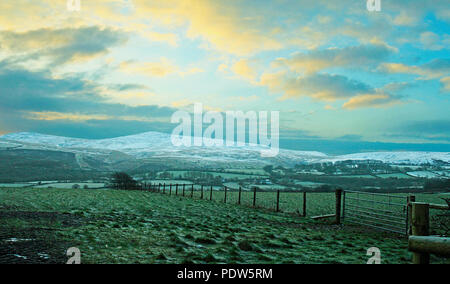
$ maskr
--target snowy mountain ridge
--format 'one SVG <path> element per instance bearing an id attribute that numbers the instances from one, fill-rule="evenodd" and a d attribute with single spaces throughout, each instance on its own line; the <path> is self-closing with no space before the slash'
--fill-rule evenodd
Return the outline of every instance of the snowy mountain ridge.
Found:
<path id="1" fill-rule="evenodd" d="M 0 137 L 3 143 L 7 142 L 32 144 L 37 147 L 52 148 L 59 150 L 71 151 L 77 149 L 88 149 L 90 153 L 94 149 L 118 151 L 139 159 L 162 157 L 196 159 L 210 161 L 234 162 L 247 160 L 256 163 L 261 162 L 269 164 L 292 165 L 300 163 L 334 162 L 350 160 L 358 161 L 363 160 L 376 160 L 393 164 L 430 164 L 440 161 L 450 164 L 450 152 L 380 152 L 360 153 L 336 156 L 330 156 L 320 152 L 312 151 L 298 151 L 281 149 L 278 156 L 273 158 L 260 158 L 259 151 L 265 147 L 255 145 L 240 147 L 217 146 L 209 147 L 174 147 L 171 142 L 171 135 L 158 132 L 148 132 L 139 134 L 108 139 L 101 139 L 95 140 L 63 137 L 25 132 L 8 134 Z"/>

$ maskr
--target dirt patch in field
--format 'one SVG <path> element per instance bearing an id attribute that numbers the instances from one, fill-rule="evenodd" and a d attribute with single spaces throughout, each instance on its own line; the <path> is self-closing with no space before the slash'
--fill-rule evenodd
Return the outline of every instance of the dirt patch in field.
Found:
<path id="1" fill-rule="evenodd" d="M 81 225 L 84 218 L 67 213 L 49 212 L 38 212 L 16 211 L 0 211 L 0 219 L 7 218 L 16 218 L 24 220 L 43 220 L 52 223 L 58 222 L 64 227 L 72 227 Z"/>
<path id="2" fill-rule="evenodd" d="M 64 263 L 67 261 L 66 250 L 70 247 L 68 243 L 58 240 L 57 232 L 64 230 L 65 227 L 73 227 L 81 225 L 83 221 L 79 216 L 74 216 L 70 214 L 65 214 L 53 212 L 36 212 L 14 211 L 0 211 L 0 264 L 49 264 Z M 24 222 L 32 226 L 12 225 L 10 222 Z M 52 226 L 57 224 L 58 228 Z"/>
<path id="3" fill-rule="evenodd" d="M 67 259 L 65 255 L 65 251 L 68 247 L 57 241 L 50 236 L 44 238 L 33 233 L 33 230 L 28 230 L 28 232 L 15 230 L 13 231 L 2 232 L 0 236 L 0 264 L 63 264 Z"/>

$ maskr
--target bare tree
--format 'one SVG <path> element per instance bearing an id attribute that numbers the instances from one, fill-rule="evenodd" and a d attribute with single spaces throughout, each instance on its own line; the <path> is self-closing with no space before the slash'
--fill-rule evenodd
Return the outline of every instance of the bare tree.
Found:
<path id="1" fill-rule="evenodd" d="M 138 189 L 138 185 L 137 181 L 132 178 L 131 176 L 126 173 L 122 172 L 117 172 L 113 174 L 111 182 L 112 186 L 113 187 L 117 189 L 126 190 L 133 190 Z"/>

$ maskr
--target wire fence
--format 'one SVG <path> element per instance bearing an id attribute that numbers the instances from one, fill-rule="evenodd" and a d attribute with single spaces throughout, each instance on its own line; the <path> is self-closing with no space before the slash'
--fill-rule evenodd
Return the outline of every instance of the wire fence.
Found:
<path id="1" fill-rule="evenodd" d="M 232 204 L 256 208 L 262 208 L 276 212 L 281 212 L 319 219 L 323 217 L 328 218 L 334 217 L 339 214 L 339 220 L 342 213 L 342 219 L 345 223 L 349 223 L 404 235 L 410 234 L 411 226 L 410 204 L 416 201 L 416 197 L 412 195 L 396 194 L 384 194 L 344 190 L 342 196 L 342 208 L 337 209 L 337 202 L 338 198 L 334 192 L 327 193 L 308 191 L 269 191 L 254 187 L 250 189 L 246 188 L 233 188 L 225 186 L 210 186 L 194 184 L 166 184 L 162 183 L 152 184 L 141 184 L 141 189 L 168 195 Z M 433 234 L 448 235 L 450 222 L 448 223 L 450 211 L 434 213 L 439 209 L 430 212 L 432 218 L 431 229 Z"/>
<path id="2" fill-rule="evenodd" d="M 192 198 L 245 206 L 262 208 L 279 212 L 283 212 L 297 214 L 302 216 L 306 216 L 307 208 L 306 202 L 307 198 L 307 191 L 288 192 L 282 191 L 265 191 L 255 187 L 251 189 L 238 188 L 234 188 L 223 186 L 209 186 L 193 184 L 159 184 L 143 184 L 141 189 L 169 195 L 187 197 Z M 322 204 L 324 200 L 330 201 L 330 206 L 315 206 L 324 210 L 332 210 L 332 206 L 333 202 L 330 193 L 330 198 L 322 199 Z M 313 210 L 315 214 L 320 213 L 316 210 Z M 317 201 L 311 200 L 312 203 L 318 203 Z"/>

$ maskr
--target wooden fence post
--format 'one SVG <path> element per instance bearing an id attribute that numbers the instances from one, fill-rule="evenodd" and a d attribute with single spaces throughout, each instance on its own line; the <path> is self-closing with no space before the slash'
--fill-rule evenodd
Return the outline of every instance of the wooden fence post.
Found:
<path id="1" fill-rule="evenodd" d="M 336 224 L 341 224 L 341 213 L 342 195 L 342 189 L 337 189 L 336 192 Z"/>
<path id="2" fill-rule="evenodd" d="M 414 202 L 416 203 L 412 203 L 412 236 L 428 236 L 429 234 L 430 221 L 429 218 L 429 204 L 425 203 L 420 203 Z M 430 264 L 430 253 L 419 253 L 413 252 L 413 264 Z"/>
<path id="3" fill-rule="evenodd" d="M 161 190 L 161 183 L 159 183 L 158 187 L 158 191 L 160 194 Z"/>
<path id="4" fill-rule="evenodd" d="M 302 213 L 303 217 L 306 217 L 307 207 L 307 194 L 305 190 L 303 193 L 303 211 Z"/>
<path id="5" fill-rule="evenodd" d="M 176 184 L 176 197 L 178 194 L 178 184 Z"/>
<path id="6" fill-rule="evenodd" d="M 166 185 L 164 182 L 163 189 L 163 194 L 165 194 L 166 189 Z"/>
<path id="7" fill-rule="evenodd" d="M 211 186 L 210 189 L 210 201 L 212 201 L 213 195 L 213 186 Z"/>
<path id="8" fill-rule="evenodd" d="M 227 203 L 227 188 L 225 185 L 224 190 L 224 203 Z"/>
<path id="9" fill-rule="evenodd" d="M 416 202 L 416 197 L 413 195 L 409 196 L 408 197 L 407 207 L 408 225 L 408 229 L 407 233 L 408 235 L 412 235 L 412 203 Z"/>
<path id="10" fill-rule="evenodd" d="M 409 251 L 414 252 L 422 252 L 436 255 L 445 258 L 450 258 L 450 238 L 441 237 L 421 236 L 409 236 L 408 247 Z"/>
<path id="11" fill-rule="evenodd" d="M 253 202 L 253 207 L 256 207 L 256 193 L 257 189 L 258 188 L 254 187 L 254 191 Z"/>
<path id="12" fill-rule="evenodd" d="M 238 203 L 239 206 L 241 203 L 241 199 L 242 187 L 239 187 Z"/>
<path id="13" fill-rule="evenodd" d="M 170 188 L 169 195 L 170 197 L 172 193 L 172 184 L 170 184 Z"/>
<path id="14" fill-rule="evenodd" d="M 342 220 L 346 221 L 345 220 L 346 204 L 346 191 L 344 190 L 342 194 L 342 218 L 341 216 Z"/>
<path id="15" fill-rule="evenodd" d="M 276 212 L 279 212 L 279 208 L 280 194 L 280 190 L 277 190 L 277 199 L 276 203 L 277 201 L 276 206 Z"/>
<path id="16" fill-rule="evenodd" d="M 183 184 L 183 194 L 182 192 L 184 198 L 185 194 L 185 184 Z"/>
<path id="17" fill-rule="evenodd" d="M 201 189 L 201 200 L 203 200 L 204 196 L 204 187 L 202 184 Z"/>
<path id="18" fill-rule="evenodd" d="M 194 184 L 192 184 L 191 191 L 191 198 L 195 197 L 194 196 Z"/>

